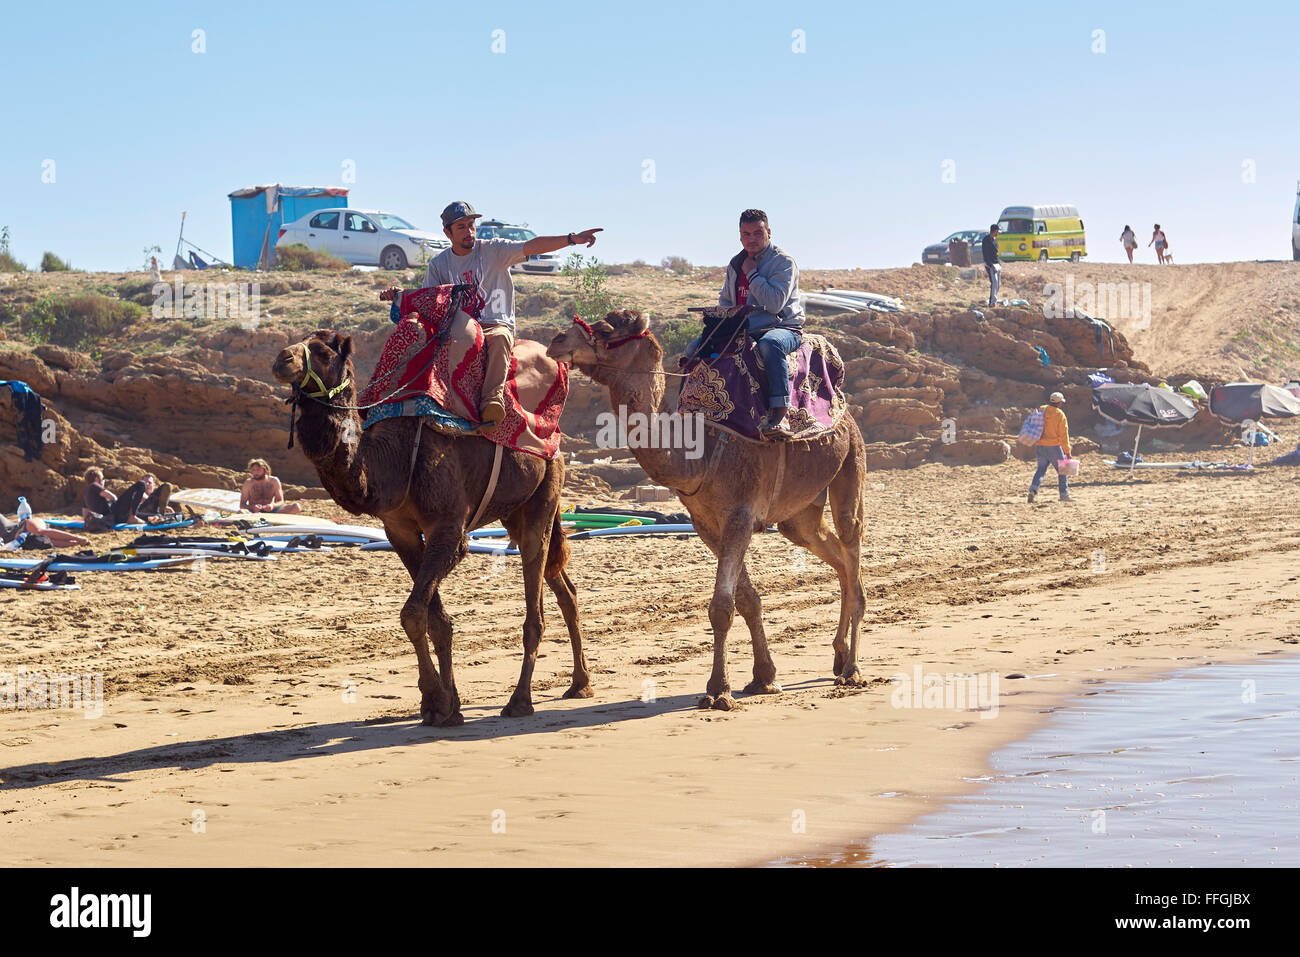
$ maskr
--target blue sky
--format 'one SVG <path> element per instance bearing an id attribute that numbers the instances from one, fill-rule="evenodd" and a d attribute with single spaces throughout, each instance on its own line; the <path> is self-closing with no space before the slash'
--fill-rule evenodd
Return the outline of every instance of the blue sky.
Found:
<path id="1" fill-rule="evenodd" d="M 737 250 L 736 214 L 749 205 L 768 210 L 776 240 L 806 268 L 903 266 L 952 230 L 987 226 L 1007 204 L 1075 202 L 1088 228 L 1090 260 L 1118 261 L 1120 229 L 1132 223 L 1144 248 L 1154 221 L 1163 224 L 1178 262 L 1289 257 L 1290 216 L 1300 173 L 1300 132 L 1294 104 L 1300 5 L 1291 3 L 907 4 L 660 2 L 420 4 L 318 2 L 310 4 L 110 4 L 7 5 L 0 40 L 0 225 L 9 225 L 13 252 L 33 267 L 48 248 L 86 269 L 139 268 L 144 246 L 158 244 L 170 260 L 182 210 L 187 211 L 186 238 L 225 258 L 231 254 L 229 191 L 250 184 L 348 185 L 354 207 L 387 209 L 431 229 L 446 202 L 466 198 L 482 212 L 550 233 L 604 226 L 595 254 L 610 262 L 684 255 L 695 263 L 721 264 Z M 204 30 L 206 53 L 192 52 L 194 30 Z M 505 53 L 492 53 L 494 30 L 504 31 Z M 44 161 L 54 160 L 54 183 L 41 182 Z M 355 183 L 341 183 L 347 160 L 355 162 Z M 795 30 L 803 31 L 807 52 L 793 53 Z M 642 182 L 645 160 L 654 162 L 654 183 Z M 943 182 L 944 161 L 951 160 L 956 182 Z M 1245 161 L 1253 162 L 1254 182 L 1242 181 Z M 1092 52 L 1103 29 L 1105 53 Z"/>

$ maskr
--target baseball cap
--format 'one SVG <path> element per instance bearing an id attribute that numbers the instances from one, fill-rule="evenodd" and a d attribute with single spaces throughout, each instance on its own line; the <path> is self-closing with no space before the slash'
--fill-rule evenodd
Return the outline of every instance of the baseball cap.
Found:
<path id="1" fill-rule="evenodd" d="M 1052 393 L 1049 398 L 1049 401 L 1054 402 L 1065 402 L 1065 397 L 1061 392 L 1057 391 Z"/>
<path id="2" fill-rule="evenodd" d="M 441 218 L 444 229 L 448 227 L 457 220 L 468 217 L 473 218 L 481 218 L 482 214 L 478 214 L 468 202 L 458 201 L 450 204 L 442 211 Z"/>

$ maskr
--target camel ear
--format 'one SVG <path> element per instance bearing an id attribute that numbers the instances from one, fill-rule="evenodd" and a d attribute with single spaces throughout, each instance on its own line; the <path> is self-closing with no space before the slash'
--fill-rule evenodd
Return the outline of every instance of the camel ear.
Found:
<path id="1" fill-rule="evenodd" d="M 353 354 L 353 339 L 351 335 L 343 337 L 336 350 L 338 354 L 340 361 L 345 361 Z"/>
<path id="2" fill-rule="evenodd" d="M 648 321 L 639 311 L 633 310 L 624 314 L 628 317 L 628 329 L 631 334 L 638 335 L 645 332 L 648 328 Z"/>

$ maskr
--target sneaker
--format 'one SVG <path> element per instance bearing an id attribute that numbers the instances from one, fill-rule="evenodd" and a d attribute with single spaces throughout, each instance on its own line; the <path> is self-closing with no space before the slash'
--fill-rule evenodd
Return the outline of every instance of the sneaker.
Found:
<path id="1" fill-rule="evenodd" d="M 498 399 L 491 399 L 484 404 L 480 412 L 482 423 L 479 430 L 485 431 L 493 429 L 504 419 L 506 412 L 503 402 Z"/>
<path id="2" fill-rule="evenodd" d="M 1060 502 L 1074 502 L 1075 500 L 1068 492 L 1060 496 Z"/>
<path id="3" fill-rule="evenodd" d="M 759 426 L 760 437 L 766 440 L 788 440 L 792 435 L 785 423 L 786 409 L 780 408 L 778 413 L 770 411 Z"/>
<path id="4" fill-rule="evenodd" d="M 1032 491 L 1028 493 L 1027 500 L 1029 504 L 1033 504 L 1035 500 L 1037 493 Z"/>

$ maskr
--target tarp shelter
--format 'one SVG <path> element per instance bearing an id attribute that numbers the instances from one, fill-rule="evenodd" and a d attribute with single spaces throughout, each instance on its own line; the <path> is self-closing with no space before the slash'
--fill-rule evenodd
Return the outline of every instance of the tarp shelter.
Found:
<path id="1" fill-rule="evenodd" d="M 340 187 L 297 187 L 273 184 L 243 188 L 230 193 L 232 221 L 233 263 L 238 268 L 268 268 L 273 258 L 273 251 L 280 227 L 318 209 L 347 206 L 348 189 Z"/>
<path id="2" fill-rule="evenodd" d="M 1094 409 L 1105 419 L 1118 424 L 1137 424 L 1138 429 L 1129 470 L 1131 474 L 1136 461 L 1141 432 L 1144 427 L 1181 427 L 1191 421 L 1199 411 L 1196 403 L 1187 396 L 1145 383 L 1112 383 L 1095 386 L 1092 392 Z"/>

